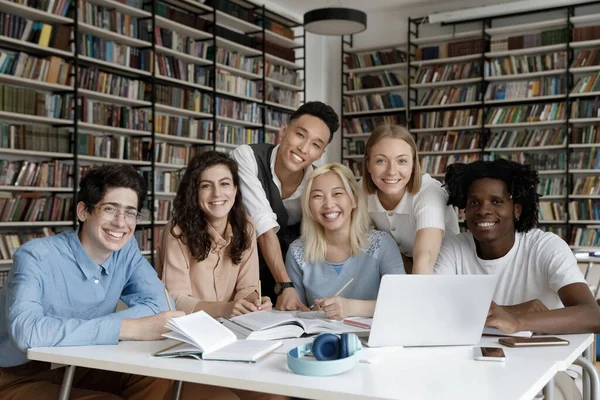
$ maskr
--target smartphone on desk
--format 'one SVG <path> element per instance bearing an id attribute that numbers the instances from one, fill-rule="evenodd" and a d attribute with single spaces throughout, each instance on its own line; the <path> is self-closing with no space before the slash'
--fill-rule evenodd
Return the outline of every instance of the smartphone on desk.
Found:
<path id="1" fill-rule="evenodd" d="M 505 354 L 502 348 L 496 347 L 473 347 L 473 356 L 474 360 L 481 361 L 492 361 L 501 362 L 505 361 Z"/>
<path id="2" fill-rule="evenodd" d="M 519 347 L 550 346 L 554 346 L 569 345 L 570 343 L 568 340 L 556 337 L 531 337 L 527 338 L 515 337 L 509 338 L 501 338 L 497 341 L 501 344 L 510 347 Z"/>

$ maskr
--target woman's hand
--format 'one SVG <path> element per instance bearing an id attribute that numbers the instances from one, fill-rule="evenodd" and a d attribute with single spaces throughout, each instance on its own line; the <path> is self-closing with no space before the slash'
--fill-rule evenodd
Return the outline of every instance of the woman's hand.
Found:
<path id="1" fill-rule="evenodd" d="M 253 303 L 244 298 L 241 298 L 229 303 L 229 309 L 227 315 L 228 319 L 229 318 L 253 312 L 258 310 L 257 306 Z"/>
<path id="2" fill-rule="evenodd" d="M 315 303 L 320 306 L 321 310 L 325 312 L 325 315 L 328 319 L 341 320 L 345 318 L 349 315 L 349 304 L 348 299 L 338 296 L 328 297 L 321 299 L 315 299 Z"/>

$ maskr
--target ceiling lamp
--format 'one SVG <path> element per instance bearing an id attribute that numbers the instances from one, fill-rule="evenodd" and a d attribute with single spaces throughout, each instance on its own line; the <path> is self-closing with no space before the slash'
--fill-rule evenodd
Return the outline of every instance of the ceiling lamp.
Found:
<path id="1" fill-rule="evenodd" d="M 367 26 L 367 17 L 365 13 L 358 10 L 347 8 L 322 8 L 309 11 L 304 14 L 304 29 L 309 32 L 324 35 L 346 35 L 355 34 L 364 31 Z"/>

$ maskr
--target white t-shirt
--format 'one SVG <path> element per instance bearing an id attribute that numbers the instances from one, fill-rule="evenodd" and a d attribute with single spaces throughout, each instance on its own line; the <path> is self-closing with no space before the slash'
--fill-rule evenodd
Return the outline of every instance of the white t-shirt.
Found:
<path id="1" fill-rule="evenodd" d="M 272 209 L 269 201 L 258 177 L 258 167 L 255 155 L 251 147 L 247 145 L 240 145 L 231 153 L 231 157 L 237 162 L 238 166 L 243 202 L 247 209 L 253 221 L 256 231 L 257 237 L 274 228 L 278 232 L 279 226 L 276 215 Z M 301 221 L 302 214 L 301 201 L 301 195 L 309 176 L 312 171 L 312 165 L 309 165 L 306 170 L 301 183 L 292 195 L 283 200 L 283 204 L 288 214 L 288 225 L 293 225 Z M 281 183 L 274 170 L 275 162 L 279 147 L 277 144 L 271 155 L 270 166 L 273 180 L 281 195 Z"/>
<path id="2" fill-rule="evenodd" d="M 498 259 L 492 260 L 484 260 L 477 257 L 475 244 L 472 234 L 468 232 L 446 238 L 443 243 L 436 264 L 434 274 L 486 274 L 498 276 L 498 281 L 494 295 L 493 300 L 500 305 L 513 305 L 539 298 L 549 309 L 563 308 L 563 305 L 557 293 L 564 286 L 575 283 L 586 283 L 575 258 L 567 243 L 555 234 L 535 229 L 525 233 L 516 232 L 514 245 L 506 255 Z"/>
<path id="3" fill-rule="evenodd" d="M 447 205 L 448 196 L 439 181 L 424 173 L 419 193 L 413 194 L 407 192 L 394 210 L 387 211 L 382 205 L 376 193 L 368 196 L 368 206 L 369 216 L 372 222 L 378 230 L 390 233 L 397 243 L 402 254 L 412 258 L 414 241 L 417 231 L 424 228 L 438 228 L 443 230 L 446 236 L 459 234 L 459 230 L 457 213 L 452 206 Z"/>

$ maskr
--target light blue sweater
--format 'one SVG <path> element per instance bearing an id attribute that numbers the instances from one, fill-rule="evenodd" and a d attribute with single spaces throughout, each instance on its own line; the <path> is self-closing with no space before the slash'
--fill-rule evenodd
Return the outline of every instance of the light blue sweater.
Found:
<path id="1" fill-rule="evenodd" d="M 339 276 L 334 267 L 340 264 L 325 262 L 310 263 L 304 259 L 304 244 L 302 239 L 297 239 L 291 244 L 286 257 L 286 269 L 302 302 L 308 306 L 314 303 L 314 300 L 332 296 L 351 279 L 355 279 L 340 295 L 341 297 L 362 300 L 373 300 L 377 298 L 381 277 L 386 274 L 404 274 L 404 266 L 396 242 L 389 234 L 381 231 L 372 230 L 367 233 L 369 239 L 367 248 L 344 261 Z"/>

